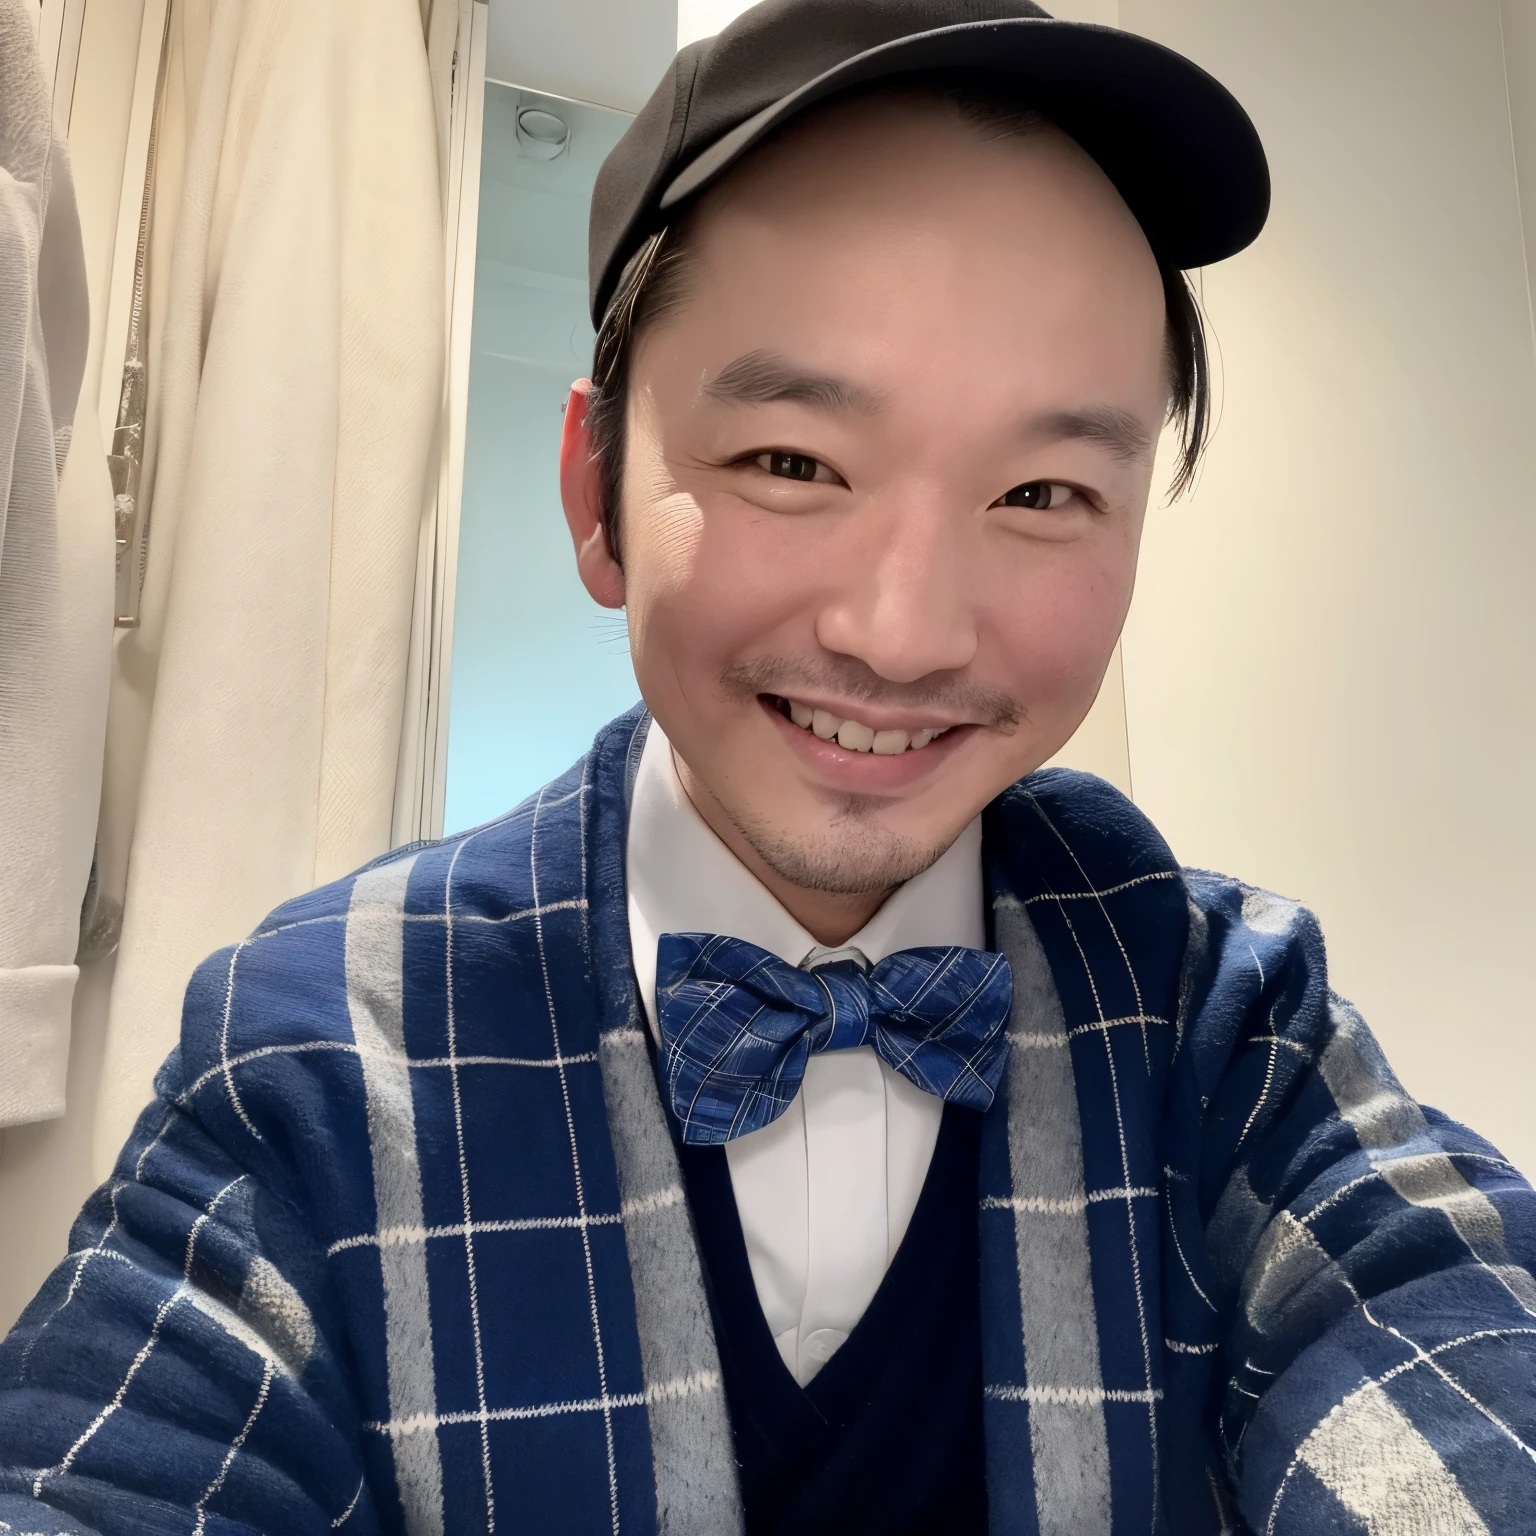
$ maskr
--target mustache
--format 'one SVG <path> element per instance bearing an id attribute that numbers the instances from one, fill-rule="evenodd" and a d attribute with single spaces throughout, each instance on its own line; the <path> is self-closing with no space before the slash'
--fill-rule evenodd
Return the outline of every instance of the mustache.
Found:
<path id="1" fill-rule="evenodd" d="M 721 687 L 727 699 L 742 703 L 764 693 L 786 698 L 800 691 L 821 693 L 918 712 L 926 708 L 943 710 L 1004 731 L 1014 729 L 1027 714 L 1023 705 L 1006 691 L 938 672 L 907 683 L 893 683 L 854 657 L 829 657 L 815 661 L 769 655 L 729 667 L 721 675 Z"/>

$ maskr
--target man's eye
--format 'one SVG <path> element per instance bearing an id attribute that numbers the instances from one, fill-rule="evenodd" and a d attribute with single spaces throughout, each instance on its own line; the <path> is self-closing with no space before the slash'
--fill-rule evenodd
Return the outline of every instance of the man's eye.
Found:
<path id="1" fill-rule="evenodd" d="M 771 475 L 801 481 L 833 482 L 837 478 L 828 467 L 812 457 L 795 453 L 769 452 L 757 455 L 753 461 Z"/>
<path id="2" fill-rule="evenodd" d="M 1007 492 L 996 504 L 1044 510 L 1060 509 L 1077 494 L 1073 487 L 1061 483 L 1042 481 L 1034 481 L 1016 486 Z"/>

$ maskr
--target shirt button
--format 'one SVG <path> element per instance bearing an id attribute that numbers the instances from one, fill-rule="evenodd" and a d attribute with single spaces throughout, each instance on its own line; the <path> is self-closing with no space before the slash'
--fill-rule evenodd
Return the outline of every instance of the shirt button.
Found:
<path id="1" fill-rule="evenodd" d="M 849 1335 L 845 1332 L 830 1328 L 824 1328 L 812 1331 L 802 1340 L 802 1350 L 810 1359 L 823 1363 L 831 1359 L 846 1341 Z"/>

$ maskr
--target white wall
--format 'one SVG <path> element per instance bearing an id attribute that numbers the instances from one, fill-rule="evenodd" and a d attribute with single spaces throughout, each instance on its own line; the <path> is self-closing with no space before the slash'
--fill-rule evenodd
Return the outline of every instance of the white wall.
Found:
<path id="1" fill-rule="evenodd" d="M 748 7 L 737 0 L 677 0 L 677 45 L 679 49 L 696 40 L 718 33 Z"/>
<path id="2" fill-rule="evenodd" d="M 489 79 L 626 111 L 637 112 L 671 63 L 676 44 L 678 0 L 489 0 L 486 71 Z"/>

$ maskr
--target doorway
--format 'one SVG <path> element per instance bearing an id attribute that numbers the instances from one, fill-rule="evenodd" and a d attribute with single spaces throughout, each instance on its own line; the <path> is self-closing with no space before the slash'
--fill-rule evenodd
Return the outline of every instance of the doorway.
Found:
<path id="1" fill-rule="evenodd" d="M 587 215 L 596 170 L 632 120 L 623 112 L 488 81 L 485 96 L 463 488 L 459 521 L 443 832 L 450 834 L 500 815 L 564 770 L 587 749 L 599 726 L 637 701 L 623 616 L 595 606 L 579 582 L 561 509 L 556 466 L 569 384 L 591 371 L 593 334 L 587 311 Z"/>

